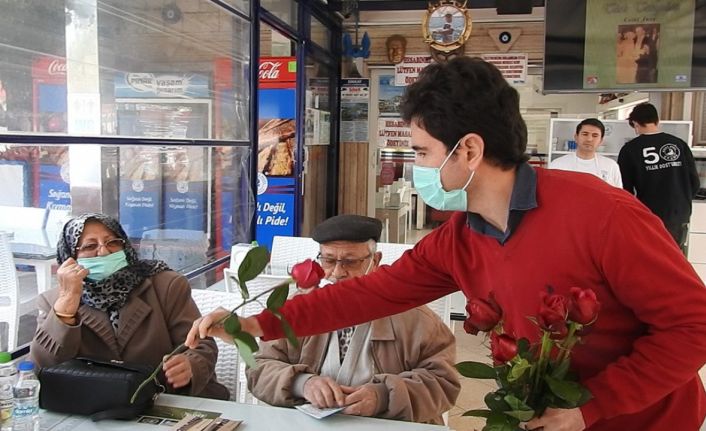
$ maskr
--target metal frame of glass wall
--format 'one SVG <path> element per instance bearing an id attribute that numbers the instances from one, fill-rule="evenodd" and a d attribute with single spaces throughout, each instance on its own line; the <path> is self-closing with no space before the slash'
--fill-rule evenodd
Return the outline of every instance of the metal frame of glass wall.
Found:
<path id="1" fill-rule="evenodd" d="M 326 65 L 333 72 L 329 85 L 331 116 L 331 138 L 328 154 L 328 180 L 326 186 L 326 216 L 331 217 L 337 213 L 338 181 L 338 163 L 339 145 L 338 147 L 340 100 L 339 93 L 342 25 L 334 13 L 334 8 L 318 0 L 289 0 L 297 4 L 297 23 L 296 28 L 279 18 L 262 6 L 259 10 L 259 19 L 296 43 L 297 81 L 296 103 L 299 113 L 305 113 L 305 95 L 303 89 L 307 87 L 305 69 L 308 55 Z M 320 21 L 330 33 L 328 46 L 321 46 L 311 39 L 311 18 Z M 297 196 L 301 197 L 303 184 L 301 172 L 304 161 L 303 151 L 296 151 L 297 187 Z M 304 114 L 297 116 L 296 129 L 297 149 L 303 149 L 304 131 Z M 304 210 L 299 199 L 295 199 L 297 219 L 301 221 Z M 301 222 L 295 228 L 295 235 L 300 235 Z M 253 4 L 259 0 L 253 0 Z"/>

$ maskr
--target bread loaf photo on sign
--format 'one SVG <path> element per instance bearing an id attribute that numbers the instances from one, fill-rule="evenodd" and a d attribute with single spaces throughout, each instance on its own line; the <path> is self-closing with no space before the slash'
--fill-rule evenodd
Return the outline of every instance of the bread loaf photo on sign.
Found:
<path id="1" fill-rule="evenodd" d="M 264 123 L 260 128 L 258 134 L 259 138 L 258 171 L 266 175 L 281 176 L 285 176 L 292 175 L 294 165 L 295 125 L 293 119 L 273 119 Z"/>

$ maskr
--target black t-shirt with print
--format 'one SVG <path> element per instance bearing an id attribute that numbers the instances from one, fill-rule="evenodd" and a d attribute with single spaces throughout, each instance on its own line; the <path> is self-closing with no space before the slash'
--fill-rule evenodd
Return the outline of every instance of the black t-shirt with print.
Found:
<path id="1" fill-rule="evenodd" d="M 657 133 L 638 136 L 629 142 L 621 149 L 618 159 L 624 189 L 632 193 L 654 213 L 665 222 L 687 223 L 691 214 L 692 200 L 699 188 L 699 179 L 693 156 L 687 144 L 679 138 L 667 133 Z"/>

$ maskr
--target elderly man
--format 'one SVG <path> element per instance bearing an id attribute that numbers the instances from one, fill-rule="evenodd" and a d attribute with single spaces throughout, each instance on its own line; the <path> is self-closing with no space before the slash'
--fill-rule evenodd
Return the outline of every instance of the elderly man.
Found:
<path id="1" fill-rule="evenodd" d="M 255 397 L 272 405 L 289 406 L 308 402 L 319 408 L 346 406 L 342 413 L 354 415 L 371 416 L 418 422 L 442 423 L 441 414 L 452 407 L 460 391 L 460 384 L 454 367 L 455 347 L 453 334 L 429 308 L 423 306 L 406 312 L 330 333 L 299 339 L 299 347 L 295 347 L 283 340 L 262 344 L 256 358 L 259 367 L 247 371 L 248 387 Z M 378 219 L 354 215 L 341 215 L 326 220 L 315 228 L 312 236 L 320 245 L 319 260 L 329 280 L 335 282 L 364 275 L 377 269 L 382 255 L 375 248 L 383 227 Z"/>

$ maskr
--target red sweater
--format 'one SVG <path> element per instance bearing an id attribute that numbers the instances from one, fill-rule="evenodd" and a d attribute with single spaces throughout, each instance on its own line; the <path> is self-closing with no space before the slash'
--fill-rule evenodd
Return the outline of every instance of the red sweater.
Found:
<path id="1" fill-rule="evenodd" d="M 396 313 L 433 300 L 459 289 L 468 297 L 478 296 L 485 298 L 491 289 L 504 311 L 506 331 L 537 342 L 539 331 L 526 317 L 536 315 L 540 304 L 539 292 L 549 285 L 559 293 L 567 293 L 572 286 L 594 289 L 603 307 L 592 331 L 574 351 L 571 365 L 595 397 L 581 408 L 588 429 L 605 431 L 648 430 L 698 430 L 706 414 L 706 396 L 696 371 L 706 362 L 706 289 L 656 216 L 625 191 L 609 186 L 597 178 L 583 174 L 537 169 L 537 208 L 528 211 L 516 229 L 504 245 L 467 227 L 465 213 L 460 213 L 425 237 L 391 267 L 383 267 L 369 276 L 341 283 L 289 300 L 282 311 L 298 335 L 304 336 L 333 330 Z M 268 311 L 257 317 L 267 339 L 283 337 L 279 321 Z"/>

